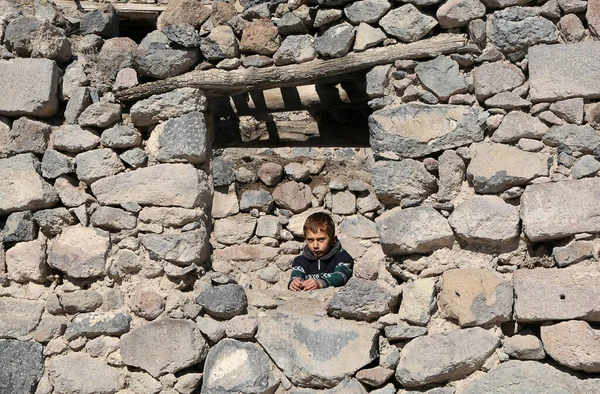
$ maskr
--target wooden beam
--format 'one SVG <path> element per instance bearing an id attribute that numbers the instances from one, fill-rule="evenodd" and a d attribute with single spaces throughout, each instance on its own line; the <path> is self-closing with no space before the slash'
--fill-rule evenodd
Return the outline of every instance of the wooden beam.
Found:
<path id="1" fill-rule="evenodd" d="M 434 57 L 438 55 L 453 52 L 466 44 L 467 40 L 464 34 L 442 34 L 429 39 L 407 44 L 399 44 L 378 48 L 374 48 L 361 52 L 353 52 L 343 57 L 327 60 L 318 59 L 303 63 L 284 66 L 260 68 L 245 68 L 228 71 L 219 69 L 197 70 L 173 77 L 140 85 L 115 93 L 118 99 L 125 101 L 134 101 L 183 87 L 193 87 L 201 89 L 209 96 L 227 96 L 259 89 L 305 85 L 320 81 L 325 83 L 328 78 L 341 74 L 370 68 L 377 65 L 388 64 L 400 59 L 414 59 Z"/>
<path id="2" fill-rule="evenodd" d="M 156 18 L 160 13 L 166 9 L 167 5 L 161 4 L 124 3 L 120 3 L 111 3 L 121 16 L 126 17 L 144 17 L 149 18 L 151 17 Z M 55 4 L 63 8 L 69 8 L 78 9 L 84 11 L 88 11 L 98 9 L 105 9 L 110 3 L 99 3 L 90 1 L 68 0 L 53 0 Z"/>

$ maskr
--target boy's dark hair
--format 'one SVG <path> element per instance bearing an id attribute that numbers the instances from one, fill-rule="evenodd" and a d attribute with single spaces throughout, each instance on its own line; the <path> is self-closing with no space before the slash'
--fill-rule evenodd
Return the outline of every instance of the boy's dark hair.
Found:
<path id="1" fill-rule="evenodd" d="M 307 231 L 311 232 L 316 233 L 320 230 L 325 231 L 332 239 L 335 235 L 335 226 L 333 220 L 330 215 L 324 212 L 318 212 L 310 215 L 306 220 L 303 227 L 304 234 L 306 235 Z"/>

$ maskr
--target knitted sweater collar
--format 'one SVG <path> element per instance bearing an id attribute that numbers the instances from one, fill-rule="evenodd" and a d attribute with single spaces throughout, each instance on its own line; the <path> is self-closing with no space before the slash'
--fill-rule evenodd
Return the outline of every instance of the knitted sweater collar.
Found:
<path id="1" fill-rule="evenodd" d="M 304 246 L 303 251 L 303 256 L 309 260 L 311 261 L 324 260 L 328 260 L 341 250 L 341 244 L 338 238 L 334 244 L 330 251 L 328 252 L 324 255 L 320 257 L 315 256 L 310 250 L 307 245 Z"/>

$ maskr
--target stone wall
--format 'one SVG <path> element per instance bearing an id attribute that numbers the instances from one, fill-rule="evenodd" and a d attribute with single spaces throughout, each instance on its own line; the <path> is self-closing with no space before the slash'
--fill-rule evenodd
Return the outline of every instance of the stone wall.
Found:
<path id="1" fill-rule="evenodd" d="M 0 2 L 0 87 L 0 389 L 1 393 L 166 393 L 495 393 L 534 392 L 587 393 L 600 391 L 600 352 L 596 327 L 600 317 L 600 290 L 598 278 L 600 171 L 598 5 L 597 1 L 554 0 L 536 4 L 525 1 L 456 0 L 391 3 L 384 0 L 251 3 L 214 2 L 211 7 L 187 0 L 171 2 L 153 31 L 140 44 L 117 35 L 116 10 L 83 13 L 55 8 L 50 2 Z M 155 79 L 169 78 L 193 69 L 279 67 L 409 42 L 427 41 L 446 33 L 465 34 L 469 43 L 452 53 L 419 60 L 393 59 L 368 71 L 370 148 L 335 147 L 241 148 L 212 149 L 215 128 L 209 100 L 200 88 L 183 87 L 131 103 L 118 101 L 120 92 Z M 292 259 L 301 251 L 303 219 L 318 209 L 332 213 L 343 247 L 355 257 L 354 276 L 345 287 L 298 293 L 286 290 Z M 257 126 L 263 119 L 239 123 Z"/>

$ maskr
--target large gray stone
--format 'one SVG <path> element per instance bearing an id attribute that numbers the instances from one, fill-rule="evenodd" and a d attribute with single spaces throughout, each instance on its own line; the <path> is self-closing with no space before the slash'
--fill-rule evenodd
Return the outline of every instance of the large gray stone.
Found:
<path id="1" fill-rule="evenodd" d="M 454 241 L 454 235 L 446 219 L 432 207 L 416 207 L 407 209 L 395 208 L 384 213 L 376 219 L 376 223 L 382 248 L 386 255 L 391 256 L 418 254 L 426 254 L 445 247 L 451 247 Z"/>
<path id="2" fill-rule="evenodd" d="M 600 388 L 600 379 L 595 378 L 587 379 L 580 379 L 567 372 L 557 369 L 551 365 L 534 361 L 522 361 L 512 360 L 493 367 L 488 373 L 477 376 L 466 384 L 460 394 L 502 394 L 527 393 L 583 394 L 597 392 Z"/>
<path id="3" fill-rule="evenodd" d="M 269 213 L 273 209 L 274 201 L 271 195 L 268 191 L 260 189 L 256 190 L 246 190 L 242 195 L 239 204 L 239 209 L 244 212 L 248 212 L 253 209 L 257 209 L 261 212 Z"/>
<path id="4" fill-rule="evenodd" d="M 0 297 L 0 338 L 18 338 L 26 335 L 33 331 L 40 321 L 44 306 L 43 302 L 17 299 L 9 297 Z"/>
<path id="5" fill-rule="evenodd" d="M 90 219 L 90 223 L 95 227 L 101 228 L 108 231 L 112 231 L 129 230 L 135 228 L 137 223 L 136 217 L 124 210 L 119 208 L 100 206 L 93 213 Z"/>
<path id="6" fill-rule="evenodd" d="M 401 356 L 395 375 L 397 380 L 405 387 L 417 387 L 432 383 L 439 383 L 458 378 L 473 372 L 480 368 L 488 357 L 493 353 L 500 343 L 499 337 L 479 327 L 476 327 L 419 337 L 412 340 L 402 349 Z"/>
<path id="7" fill-rule="evenodd" d="M 116 153 L 116 152 L 108 148 L 104 148 L 102 149 L 97 149 L 80 153 L 75 157 L 77 178 L 88 185 L 102 178 L 109 177 L 125 170 L 125 167 Z"/>
<path id="8" fill-rule="evenodd" d="M 504 116 L 501 123 L 492 136 L 492 142 L 505 143 L 515 142 L 522 138 L 541 139 L 549 129 L 539 118 L 532 116 L 520 111 L 513 111 Z"/>
<path id="9" fill-rule="evenodd" d="M 63 154 L 57 151 L 49 149 L 44 152 L 41 165 L 42 174 L 45 178 L 49 178 L 54 179 L 66 174 L 73 173 L 75 170 L 75 166 L 73 161 L 70 157 Z"/>
<path id="10" fill-rule="evenodd" d="M 354 28 L 346 22 L 332 26 L 329 28 L 321 35 L 316 38 L 313 45 L 315 51 L 320 57 L 327 58 L 336 58 L 345 56 L 350 50 L 354 42 Z"/>
<path id="11" fill-rule="evenodd" d="M 538 44 L 547 43 L 555 43 L 558 38 L 558 30 L 553 22 L 539 15 L 539 12 L 532 7 L 519 7 L 517 6 L 494 12 L 487 20 L 487 38 L 502 51 L 512 52 Z"/>
<path id="12" fill-rule="evenodd" d="M 91 190 L 101 204 L 106 205 L 116 205 L 129 202 L 135 202 L 141 205 L 170 206 L 189 208 L 209 206 L 211 194 L 206 174 L 202 171 L 195 168 L 190 164 L 161 164 L 145 168 L 141 168 L 134 171 L 119 174 L 98 180 L 91 185 Z"/>
<path id="13" fill-rule="evenodd" d="M 83 127 L 88 127 L 105 128 L 111 126 L 121 120 L 121 106 L 118 104 L 101 102 L 97 102 L 90 105 L 79 115 L 78 124 Z"/>
<path id="14" fill-rule="evenodd" d="M 367 23 L 377 23 L 384 14 L 392 7 L 388 0 L 358 0 L 360 1 L 355 1 L 349 4 L 344 7 L 344 13 L 346 17 L 352 24 Z"/>
<path id="15" fill-rule="evenodd" d="M 521 69 L 511 63 L 495 62 L 482 64 L 473 70 L 473 80 L 475 87 L 475 93 L 478 100 L 482 101 L 492 96 L 502 92 L 511 90 L 523 84 L 526 79 Z"/>
<path id="16" fill-rule="evenodd" d="M 235 284 L 226 284 L 205 289 L 196 297 L 196 302 L 204 308 L 208 314 L 214 317 L 225 319 L 229 319 L 235 316 L 246 313 L 248 304 L 247 298 L 244 290 L 242 286 Z"/>
<path id="17" fill-rule="evenodd" d="M 479 269 L 466 268 L 445 271 L 442 276 L 443 282 L 443 287 L 438 296 L 438 305 L 443 316 L 447 318 L 456 319 L 461 327 L 499 323 L 507 321 L 511 318 L 513 306 L 513 289 L 512 282 L 490 271 Z"/>
<path id="18" fill-rule="evenodd" d="M 107 312 L 92 312 L 88 313 L 81 313 L 74 317 L 72 321 L 68 324 L 64 335 L 66 340 L 72 340 L 78 337 L 83 336 L 88 338 L 92 338 L 105 335 L 110 336 L 119 336 L 129 331 L 131 320 L 131 316 L 123 313 Z"/>
<path id="19" fill-rule="evenodd" d="M 561 269 L 552 269 L 538 268 L 531 270 L 517 270 L 513 276 L 515 295 L 514 319 L 520 322 L 535 322 L 551 320 L 564 320 L 579 319 L 589 321 L 600 321 L 600 274 L 595 271 L 588 271 L 580 269 L 575 266 Z"/>
<path id="20" fill-rule="evenodd" d="M 83 128 L 77 125 L 64 125 L 53 132 L 53 148 L 59 151 L 77 153 L 89 150 L 94 148 L 100 143 L 100 138 L 96 132 L 88 128 Z"/>
<path id="21" fill-rule="evenodd" d="M 150 49 L 145 51 L 141 51 L 137 53 L 134 59 L 134 69 L 141 75 L 159 79 L 163 79 L 185 73 L 193 68 L 199 61 L 200 55 L 198 49 Z"/>
<path id="22" fill-rule="evenodd" d="M 371 321 L 391 312 L 396 305 L 397 301 L 396 297 L 380 286 L 375 282 L 369 280 L 356 278 L 352 277 L 333 297 L 327 306 L 327 311 L 330 316 L 342 318 Z"/>
<path id="23" fill-rule="evenodd" d="M 141 234 L 139 238 L 141 243 L 149 252 L 151 258 L 159 260 L 163 259 L 174 263 L 180 266 L 187 266 L 195 264 L 199 265 L 204 263 L 209 256 L 210 246 L 208 240 L 208 234 L 204 221 L 198 221 L 199 228 L 195 230 L 180 233 L 176 232 L 167 232 L 160 234 Z"/>
<path id="24" fill-rule="evenodd" d="M 39 171 L 40 164 L 38 160 L 32 153 L 17 155 L 7 159 L 0 159 L 0 215 L 4 215 L 16 211 L 41 209 L 53 207 L 58 201 L 58 196 L 56 190 L 40 176 Z"/>
<path id="25" fill-rule="evenodd" d="M 525 152 L 515 147 L 502 144 L 485 143 L 471 145 L 470 151 L 472 159 L 467 169 L 468 178 L 478 193 L 494 193 L 501 192 L 515 186 L 525 185 L 531 180 L 543 176 L 548 176 L 552 158 L 549 154 Z"/>
<path id="26" fill-rule="evenodd" d="M 87 227 L 74 226 L 66 228 L 59 237 L 54 241 L 49 250 L 48 257 L 48 265 L 63 272 L 67 275 L 76 278 L 84 278 L 95 277 L 103 275 L 105 270 L 106 262 L 110 249 L 110 240 L 109 233 L 103 230 Z"/>
<path id="27" fill-rule="evenodd" d="M 460 27 L 467 25 L 472 20 L 483 17 L 486 12 L 486 8 L 484 4 L 478 0 L 469 0 L 465 1 L 459 0 L 449 0 L 439 7 L 436 13 L 437 18 L 441 27 L 446 29 Z"/>
<path id="28" fill-rule="evenodd" d="M 412 159 L 406 159 L 401 161 L 380 161 L 375 163 L 371 169 L 372 183 L 378 198 L 386 205 L 399 205 L 403 199 L 417 200 L 423 200 L 435 191 L 437 185 L 436 178 L 427 171 L 422 163 Z"/>
<path id="29" fill-rule="evenodd" d="M 397 38 L 403 42 L 413 42 L 422 38 L 438 24 L 436 19 L 428 15 L 421 13 L 418 8 L 411 4 L 405 4 L 389 12 L 379 21 L 379 25 L 384 29 L 386 33 Z"/>
<path id="30" fill-rule="evenodd" d="M 167 227 L 182 227 L 190 223 L 195 223 L 205 219 L 205 213 L 200 209 L 189 209 L 173 207 L 145 207 L 138 213 L 138 219 L 145 223 L 157 223 Z"/>
<path id="31" fill-rule="evenodd" d="M 49 135 L 52 127 L 48 124 L 24 117 L 22 117 L 14 121 L 10 129 L 2 127 L 0 129 L 0 157 L 21 153 L 25 153 L 29 152 L 39 154 L 43 154 L 47 147 Z"/>
<path id="32" fill-rule="evenodd" d="M 213 234 L 217 242 L 227 245 L 246 243 L 252 236 L 256 227 L 257 219 L 247 214 L 243 214 L 222 219 L 215 222 Z"/>
<path id="33" fill-rule="evenodd" d="M 377 155 L 394 154 L 400 157 L 408 157 L 413 158 L 425 156 L 432 153 L 482 140 L 484 135 L 483 126 L 488 115 L 480 109 L 465 106 L 449 105 L 439 105 L 405 104 L 406 105 L 395 106 L 376 111 L 369 117 L 370 139 L 370 144 Z"/>
<path id="34" fill-rule="evenodd" d="M 600 201 L 600 178 L 587 178 L 578 180 L 532 185 L 527 186 L 521 198 L 521 214 L 525 235 L 533 242 L 545 241 L 567 237 L 579 233 L 595 233 L 600 232 L 600 213 L 598 209 L 598 201 Z"/>
<path id="35" fill-rule="evenodd" d="M 44 364 L 43 366 L 42 346 L 38 343 L 32 341 L 0 340 L 0 372 L 0 392 L 7 394 L 33 394 L 42 375 Z"/>
<path id="36" fill-rule="evenodd" d="M 598 330 L 594 329 L 587 322 L 574 320 L 541 327 L 541 337 L 544 348 L 547 354 L 560 364 L 575 370 L 580 370 L 589 373 L 598 373 L 600 370 L 600 349 L 599 345 L 600 341 Z"/>
<path id="37" fill-rule="evenodd" d="M 166 373 L 173 373 L 203 361 L 208 353 L 208 346 L 197 328 L 195 323 L 189 320 L 164 318 L 136 327 L 121 337 L 120 346 L 122 359 L 125 365 L 142 368 L 156 378 Z"/>
<path id="38" fill-rule="evenodd" d="M 187 162 L 195 164 L 201 164 L 207 159 L 209 147 L 209 143 L 208 130 L 204 114 L 200 112 L 192 112 L 176 118 L 171 118 L 155 127 L 146 145 L 148 152 L 161 162 Z"/>
<path id="39" fill-rule="evenodd" d="M 207 394 L 225 394 L 235 392 L 254 394 L 271 392 L 279 385 L 275 373 L 276 367 L 261 347 L 255 344 L 228 339 L 224 339 L 211 348 L 204 365 L 203 382 L 201 392 Z"/>
<path id="40" fill-rule="evenodd" d="M 202 91 L 191 87 L 187 87 L 173 90 L 169 92 L 152 96 L 146 99 L 138 101 L 132 106 L 130 111 L 131 119 L 136 127 L 147 126 L 158 123 L 162 120 L 178 117 L 190 112 L 200 111 L 201 112 L 206 109 L 206 98 L 202 93 Z"/>
<path id="41" fill-rule="evenodd" d="M 377 238 L 378 236 L 377 230 L 374 222 L 361 215 L 353 215 L 344 218 L 340 224 L 339 229 L 341 233 L 345 236 L 349 237 L 362 239 L 363 238 L 369 239 L 370 238 Z"/>
<path id="42" fill-rule="evenodd" d="M 7 49 L 21 57 L 30 57 L 33 47 L 32 41 L 41 26 L 42 22 L 41 20 L 32 16 L 18 16 L 11 21 L 6 25 L 4 32 L 4 39 Z"/>
<path id="43" fill-rule="evenodd" d="M 58 95 L 61 72 L 54 61 L 46 59 L 13 59 L 5 62 L 0 62 L 0 84 L 3 88 L 3 93 L 0 97 L 0 114 L 12 116 L 28 115 L 42 117 L 54 116 L 59 107 L 59 100 Z"/>
<path id="44" fill-rule="evenodd" d="M 272 196 L 277 206 L 291 211 L 294 213 L 301 213 L 310 207 L 312 197 L 310 188 L 308 185 L 294 181 L 279 184 L 272 193 Z"/>
<path id="45" fill-rule="evenodd" d="M 107 365 L 105 361 L 93 358 L 82 352 L 65 355 L 60 355 L 50 359 L 48 367 L 48 373 L 50 382 L 54 388 L 54 392 L 61 393 L 104 394 L 110 394 L 118 392 L 125 384 L 125 377 L 120 369 Z"/>
<path id="46" fill-rule="evenodd" d="M 453 94 L 463 93 L 467 92 L 467 84 L 460 72 L 458 63 L 447 56 L 441 55 L 434 59 L 426 62 L 419 63 L 415 68 L 416 73 L 423 85 L 441 99 L 446 100 Z"/>
<path id="47" fill-rule="evenodd" d="M 104 10 L 97 9 L 87 12 L 81 17 L 80 28 L 80 34 L 84 35 L 95 34 L 105 38 L 115 37 L 119 35 L 119 14 L 113 6 Z"/>
<path id="48" fill-rule="evenodd" d="M 102 132 L 101 138 L 102 146 L 110 148 L 128 148 L 138 146 L 142 143 L 142 135 L 136 128 L 129 126 L 118 124 Z"/>
<path id="49" fill-rule="evenodd" d="M 23 211 L 10 214 L 6 219 L 4 226 L 1 231 L 3 236 L 0 239 L 4 242 L 22 242 L 33 241 L 37 235 L 37 226 L 30 211 Z"/>
<path id="50" fill-rule="evenodd" d="M 305 62 L 314 59 L 316 53 L 313 44 L 314 40 L 312 36 L 308 34 L 296 35 L 286 37 L 277 51 L 273 56 L 274 64 L 280 66 L 278 65 L 296 64 Z"/>
<path id="51" fill-rule="evenodd" d="M 292 383 L 302 387 L 311 387 L 316 388 L 333 387 L 345 377 L 352 376 L 357 371 L 377 358 L 377 340 L 378 334 L 377 330 L 368 326 L 329 318 L 296 317 L 283 314 L 274 314 L 261 319 L 256 337 L 260 344 Z"/>
<path id="52" fill-rule="evenodd" d="M 207 37 L 200 39 L 200 48 L 204 57 L 209 60 L 214 61 L 239 57 L 239 49 L 238 42 L 231 27 L 227 25 L 222 25 L 214 28 Z"/>
<path id="53" fill-rule="evenodd" d="M 519 223 L 520 219 L 518 207 L 505 203 L 502 198 L 495 196 L 474 196 L 457 206 L 449 217 L 448 222 L 455 232 L 457 236 L 469 243 L 474 243 L 490 245 L 496 245 L 512 241 L 519 235 L 520 231 Z"/>
<path id="54" fill-rule="evenodd" d="M 546 144 L 552 146 L 565 145 L 571 149 L 580 151 L 584 153 L 589 153 L 594 151 L 600 144 L 600 135 L 589 125 L 581 125 L 568 124 L 564 125 L 551 127 L 541 140 Z"/>
<path id="55" fill-rule="evenodd" d="M 421 326 L 426 326 L 430 319 L 435 307 L 436 278 L 419 278 L 408 283 L 403 287 L 402 300 L 398 313 L 398 318 L 409 323 Z"/>

